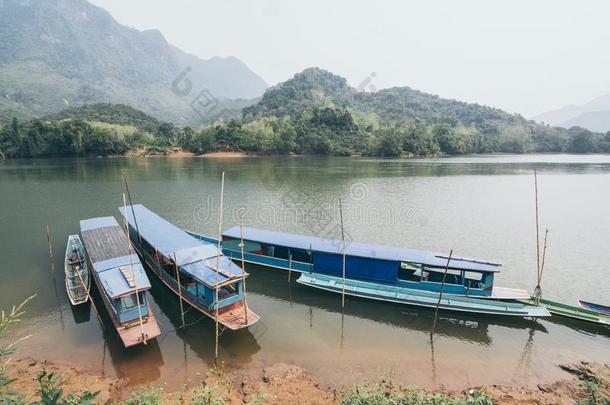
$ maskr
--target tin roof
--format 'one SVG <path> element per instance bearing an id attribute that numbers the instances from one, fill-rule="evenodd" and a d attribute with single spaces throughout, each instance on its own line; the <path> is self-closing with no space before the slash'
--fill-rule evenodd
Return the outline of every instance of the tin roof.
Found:
<path id="1" fill-rule="evenodd" d="M 417 263 L 433 267 L 443 267 L 447 265 L 448 255 L 419 250 L 346 241 L 345 251 L 346 255 L 374 259 Z M 334 239 L 325 239 L 316 237 L 244 227 L 244 239 L 278 246 L 338 254 L 343 254 L 343 241 Z M 448 267 L 455 269 L 479 272 L 499 272 L 501 264 L 474 259 L 463 258 L 453 256 Z M 240 229 L 238 225 L 223 232 L 222 236 L 233 238 L 240 238 Z"/>

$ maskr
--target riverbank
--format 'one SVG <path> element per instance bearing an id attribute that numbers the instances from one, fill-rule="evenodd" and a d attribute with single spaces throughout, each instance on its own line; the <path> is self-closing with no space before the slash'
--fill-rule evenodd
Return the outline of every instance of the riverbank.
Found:
<path id="1" fill-rule="evenodd" d="M 118 403 L 130 399 L 132 404 L 146 403 L 151 404 L 159 403 L 168 404 L 192 402 L 222 404 L 261 403 L 278 404 L 282 403 L 323 404 L 353 403 L 364 404 L 393 403 L 401 398 L 418 399 L 422 403 L 435 398 L 439 404 L 448 403 L 449 399 L 457 400 L 476 399 L 482 404 L 524 404 L 528 403 L 545 404 L 602 403 L 610 397 L 610 365 L 583 362 L 559 367 L 571 374 L 571 378 L 532 388 L 492 385 L 468 388 L 461 391 L 447 391 L 442 388 L 426 390 L 398 385 L 387 379 L 382 379 L 375 383 L 351 387 L 325 386 L 317 383 L 304 368 L 280 363 L 249 374 L 211 370 L 194 386 L 171 392 L 164 391 L 162 383 L 141 387 L 131 387 L 125 379 L 112 379 L 90 371 L 66 364 L 43 362 L 29 358 L 20 358 L 9 362 L 8 377 L 16 380 L 11 385 L 11 389 L 25 393 L 29 402 L 34 400 L 38 394 L 39 385 L 34 376 L 44 368 L 61 377 L 65 394 L 77 395 L 85 389 L 92 392 L 101 391 L 95 401 L 101 403 Z M 592 402 L 593 397 L 601 402 Z M 207 402 L 200 402 L 204 398 Z"/>

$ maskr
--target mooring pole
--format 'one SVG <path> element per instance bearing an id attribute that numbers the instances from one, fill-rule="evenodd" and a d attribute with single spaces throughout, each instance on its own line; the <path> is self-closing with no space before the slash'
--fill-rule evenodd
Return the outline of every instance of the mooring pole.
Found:
<path id="1" fill-rule="evenodd" d="M 431 339 L 433 335 L 434 335 L 437 321 L 438 310 L 441 302 L 447 273 L 452 256 L 453 250 L 451 250 L 449 255 L 448 258 L 442 280 L 441 287 L 439 294 L 439 296 L 435 310 L 433 325 L 431 333 Z M 423 266 L 422 268 L 422 273 L 423 271 Z"/>
<path id="2" fill-rule="evenodd" d="M 246 277 L 245 266 L 244 249 L 243 224 L 243 216 L 240 216 L 240 238 L 241 260 L 242 267 L 243 285 L 243 300 L 242 305 L 244 308 L 245 322 L 247 326 L 248 323 L 248 314 L 246 294 Z"/>
<path id="3" fill-rule="evenodd" d="M 124 182 L 129 202 L 134 220 L 134 222 L 136 229 L 138 237 L 138 240 L 140 244 L 142 243 L 141 234 L 140 234 L 136 216 L 135 217 L 135 213 L 127 181 L 126 177 L 125 172 L 123 172 Z M 127 217 L 127 212 L 125 212 L 125 216 Z"/>
<path id="4" fill-rule="evenodd" d="M 48 249 L 51 267 L 51 274 L 54 280 L 55 276 L 55 272 L 54 257 L 52 249 L 52 243 L 48 224 L 47 223 L 45 230 L 46 228 L 46 236 L 48 244 Z"/>
<path id="5" fill-rule="evenodd" d="M 539 210 L 538 191 L 537 172 L 534 168 L 535 202 L 535 221 L 536 239 L 537 279 L 537 284 L 535 288 L 535 299 L 536 305 L 539 305 L 542 294 L 540 283 L 541 276 L 540 275 L 541 271 L 540 266 L 540 261 L 539 220 Z"/>
<path id="6" fill-rule="evenodd" d="M 181 290 L 181 285 L 179 268 L 177 263 L 176 254 L 177 253 L 173 252 L 174 264 L 178 289 L 180 308 L 182 327 L 183 328 L 185 327 L 185 323 L 183 305 L 183 300 Z"/>
<path id="7" fill-rule="evenodd" d="M 103 330 L 105 330 L 105 328 L 99 312 L 95 303 L 94 302 L 89 290 L 91 289 L 86 286 L 85 287 L 85 283 L 80 271 L 80 268 L 76 268 L 76 272 L 78 277 L 86 292 L 88 298 L 91 303 L 92 306 L 101 325 Z M 80 263 L 86 261 L 86 257 L 82 260 L 81 261 L 80 254 L 77 249 L 77 257 Z M 90 273 L 89 277 L 91 278 L 92 276 Z M 91 284 L 91 279 L 90 282 Z"/>
<path id="8" fill-rule="evenodd" d="M 224 181 L 225 175 L 223 171 L 222 173 L 219 212 L 218 242 L 218 248 L 216 264 L 216 269 L 215 300 L 215 365 L 218 366 L 218 357 L 219 335 L 219 323 L 218 319 L 219 315 L 219 292 L 218 292 L 220 261 L 221 248 L 222 228 L 223 211 L 224 195 Z"/>
<path id="9" fill-rule="evenodd" d="M 346 275 L 346 246 L 344 232 L 343 216 L 342 211 L 342 206 L 341 199 L 339 199 L 340 223 L 341 227 L 342 249 L 342 310 L 345 306 L 345 297 Z"/>
<path id="10" fill-rule="evenodd" d="M 141 331 L 141 335 L 143 344 L 146 345 L 147 341 L 144 329 L 140 298 L 139 295 L 139 290 L 137 286 L 137 280 L 132 258 L 132 253 L 130 237 L 128 218 L 125 193 L 123 193 L 123 199 L 125 215 L 125 228 L 127 239 L 128 248 L 128 252 L 130 260 L 130 264 L 132 276 L 134 280 L 134 286 L 136 297 L 136 302 L 138 306 L 138 312 L 139 320 Z M 135 221 L 135 214 L 134 219 Z"/>

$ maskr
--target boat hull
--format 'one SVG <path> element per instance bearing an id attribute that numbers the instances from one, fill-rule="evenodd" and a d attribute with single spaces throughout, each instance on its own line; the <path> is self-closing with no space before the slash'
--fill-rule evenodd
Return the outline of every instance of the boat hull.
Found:
<path id="1" fill-rule="evenodd" d="M 585 301 L 581 300 L 577 300 L 580 308 L 595 312 L 607 317 L 610 316 L 610 307 Z"/>
<path id="2" fill-rule="evenodd" d="M 64 262 L 65 284 L 66 290 L 70 303 L 74 306 L 86 303 L 89 299 L 89 295 L 91 279 L 85 251 L 83 243 L 78 235 L 70 235 L 67 243 Z M 78 252 L 79 258 L 73 261 L 72 253 L 75 248 Z M 80 278 L 72 265 L 80 264 Z"/>
<path id="3" fill-rule="evenodd" d="M 596 312 L 565 304 L 548 300 L 540 299 L 540 306 L 545 308 L 553 315 L 589 322 L 605 325 L 610 325 L 610 317 L 604 316 Z M 533 297 L 528 300 L 519 301 L 532 305 L 536 305 L 536 301 Z"/>
<path id="4" fill-rule="evenodd" d="M 439 309 L 454 311 L 493 315 L 525 317 L 546 317 L 551 315 L 545 308 L 516 303 L 503 302 L 473 298 L 443 295 L 439 305 L 439 294 L 431 292 L 404 288 L 391 285 L 384 285 L 356 280 L 345 279 L 345 294 L 357 297 L 416 306 L 434 308 L 438 305 Z M 316 288 L 342 294 L 343 282 L 341 278 L 311 273 L 302 275 L 296 282 Z"/>
<path id="5" fill-rule="evenodd" d="M 305 263 L 250 253 L 245 252 L 242 260 L 246 263 L 259 265 L 267 267 L 300 273 L 304 273 L 311 274 L 313 267 L 310 263 Z M 445 291 L 444 295 L 478 298 L 492 300 L 510 300 L 529 299 L 530 295 L 526 290 L 509 288 L 494 286 L 489 295 L 483 295 L 483 293 L 476 294 L 458 293 Z M 241 252 L 229 249 L 223 248 L 223 253 L 228 257 L 240 265 L 242 258 Z M 202 235 L 189 231 L 184 231 L 188 234 L 203 241 L 216 244 L 219 240 Z M 439 289 L 438 283 L 430 283 L 429 288 L 406 288 L 426 291 L 437 292 L 433 288 Z"/>

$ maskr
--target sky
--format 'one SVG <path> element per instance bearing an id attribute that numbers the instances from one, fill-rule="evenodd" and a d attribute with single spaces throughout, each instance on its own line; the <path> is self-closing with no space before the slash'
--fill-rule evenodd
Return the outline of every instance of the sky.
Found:
<path id="1" fill-rule="evenodd" d="M 407 86 L 448 98 L 494 106 L 529 117 L 570 104 L 582 104 L 596 97 L 610 92 L 610 2 L 605 0 L 566 1 L 562 0 L 435 0 L 427 1 L 395 0 L 171 0 L 89 0 L 109 11 L 118 22 L 140 29 L 159 29 L 171 44 L 205 59 L 215 56 L 236 56 L 271 85 L 286 80 L 305 68 L 315 66 L 326 69 L 344 77 L 355 87 L 371 76 L 371 84 L 377 89 L 399 86 Z"/>

